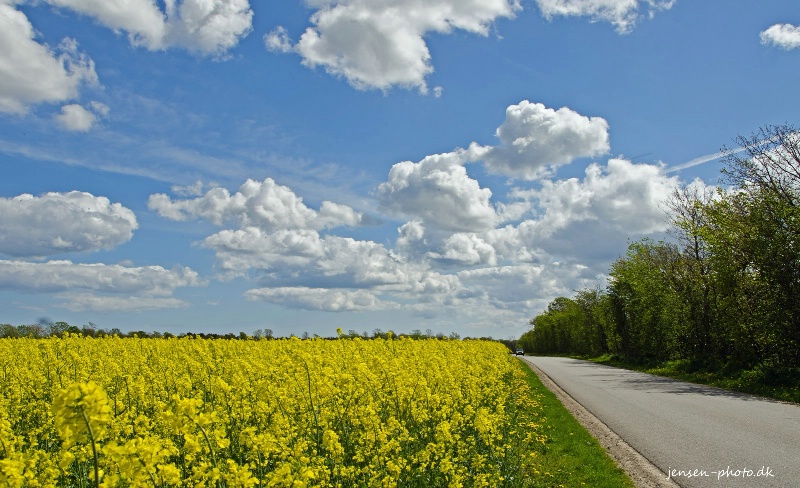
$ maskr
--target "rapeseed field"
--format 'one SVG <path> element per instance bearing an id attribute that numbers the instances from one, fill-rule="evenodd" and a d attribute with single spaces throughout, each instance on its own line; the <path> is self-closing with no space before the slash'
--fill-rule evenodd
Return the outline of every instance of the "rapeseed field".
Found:
<path id="1" fill-rule="evenodd" d="M 52 339 L 0 339 L 0 487 L 358 487 L 389 486 L 412 487 L 529 486 L 537 480 L 537 456 L 544 442 L 540 407 L 527 382 L 525 371 L 502 344 L 488 341 L 413 340 L 409 339 L 213 340 L 190 338 L 148 339 L 110 337 L 91 338 L 66 334 Z"/>

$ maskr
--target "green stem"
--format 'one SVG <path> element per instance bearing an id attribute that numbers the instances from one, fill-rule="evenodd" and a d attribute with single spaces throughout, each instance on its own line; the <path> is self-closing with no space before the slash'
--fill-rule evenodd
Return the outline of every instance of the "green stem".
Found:
<path id="1" fill-rule="evenodd" d="M 302 358 L 300 358 L 304 366 L 306 372 L 308 389 L 309 397 L 309 403 L 311 412 L 313 416 L 315 431 L 315 438 L 318 450 L 321 446 L 321 435 L 318 416 L 314 405 L 312 387 L 312 382 L 308 365 L 306 361 Z"/>
<path id="2" fill-rule="evenodd" d="M 194 421 L 195 425 L 199 428 L 205 439 L 209 448 L 211 456 L 212 464 L 214 468 L 217 468 L 217 462 L 216 464 L 215 454 L 213 449 L 209 438 L 204 428 L 198 423 Z M 219 480 L 216 482 L 217 486 L 221 486 Z"/>
<path id="3" fill-rule="evenodd" d="M 81 409 L 81 413 L 85 422 L 91 443 L 93 453 L 94 461 L 95 488 L 99 488 L 99 462 L 95 439 L 89 420 L 86 414 L 85 410 Z"/>
<path id="4" fill-rule="evenodd" d="M 0 447 L 1 445 L 4 453 L 5 458 L 6 457 L 10 457 L 10 452 L 7 448 L 5 444 L 1 439 L 0 442 Z"/>
<path id="5" fill-rule="evenodd" d="M 212 462 L 215 469 L 217 467 L 216 462 L 214 450 L 211 443 L 209 438 L 204 428 L 200 424 L 190 417 L 186 415 L 200 430 L 209 448 Z"/>
<path id="6" fill-rule="evenodd" d="M 155 478 L 148 468 L 147 464 L 140 458 L 139 457 L 139 461 L 145 469 L 145 471 L 148 475 L 154 487 L 157 487 L 157 483 Z"/>

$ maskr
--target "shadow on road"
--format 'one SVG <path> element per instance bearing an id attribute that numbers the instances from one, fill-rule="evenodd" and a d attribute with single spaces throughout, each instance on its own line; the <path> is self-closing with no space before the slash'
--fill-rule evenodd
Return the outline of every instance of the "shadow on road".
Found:
<path id="1" fill-rule="evenodd" d="M 618 382 L 614 388 L 628 388 L 645 392 L 658 393 L 692 394 L 708 396 L 732 398 L 747 401 L 764 401 L 772 403 L 779 403 L 792 404 L 777 400 L 705 385 L 690 383 L 683 381 L 651 374 L 633 371 L 587 361 L 573 359 L 566 366 L 573 368 L 591 368 L 592 372 L 588 373 L 584 372 L 584 376 L 593 377 L 600 381 Z"/>

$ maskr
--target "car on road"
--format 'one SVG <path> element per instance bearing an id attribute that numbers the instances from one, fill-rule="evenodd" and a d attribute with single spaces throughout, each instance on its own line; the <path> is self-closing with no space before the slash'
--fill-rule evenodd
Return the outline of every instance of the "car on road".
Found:
<path id="1" fill-rule="evenodd" d="M 524 353 L 523 349 L 517 349 L 515 354 L 519 356 L 524 355 Z"/>

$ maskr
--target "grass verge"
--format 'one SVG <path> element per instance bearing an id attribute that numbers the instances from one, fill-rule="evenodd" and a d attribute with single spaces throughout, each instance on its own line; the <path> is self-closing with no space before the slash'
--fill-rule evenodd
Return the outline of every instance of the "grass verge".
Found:
<path id="1" fill-rule="evenodd" d="M 541 382 L 531 368 L 520 362 L 520 366 L 525 370 L 530 384 L 543 408 L 544 426 L 543 432 L 548 438 L 539 457 L 539 472 L 533 485 L 538 488 L 562 487 L 633 488 L 634 484 L 623 470 L 619 468 L 595 439 L 580 425 L 555 396 Z"/>
<path id="2" fill-rule="evenodd" d="M 788 402 L 800 403 L 800 374 L 784 372 L 779 374 L 767 368 L 757 368 L 753 370 L 740 370 L 730 371 L 723 369 L 712 369 L 700 367 L 687 360 L 676 360 L 641 364 L 624 360 L 616 356 L 606 355 L 600 357 L 588 358 L 580 358 L 602 364 L 662 376 L 698 384 L 706 385 L 760 396 Z"/>

